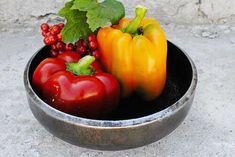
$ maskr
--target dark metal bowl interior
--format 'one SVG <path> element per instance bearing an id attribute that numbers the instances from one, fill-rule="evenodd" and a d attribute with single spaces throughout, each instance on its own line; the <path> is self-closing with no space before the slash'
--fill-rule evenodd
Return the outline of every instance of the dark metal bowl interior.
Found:
<path id="1" fill-rule="evenodd" d="M 185 54 L 181 52 L 181 50 L 174 46 L 172 43 L 168 42 L 167 73 L 167 82 L 164 90 L 160 97 L 150 102 L 146 102 L 139 97 L 135 95 L 121 101 L 119 107 L 116 112 L 102 120 L 124 120 L 143 117 L 149 115 L 156 113 L 167 108 L 179 100 L 186 92 L 189 88 L 192 80 L 193 74 L 192 67 L 190 62 Z M 36 54 L 31 62 L 32 63 L 29 68 L 29 80 L 31 81 L 32 76 L 33 72 L 37 66 L 41 61 L 49 56 L 49 47 L 44 47 Z M 34 91 L 40 96 L 36 89 L 33 88 Z"/>
<path id="2" fill-rule="evenodd" d="M 119 150 L 139 147 L 151 143 L 160 139 L 167 135 L 180 125 L 188 113 L 193 101 L 197 80 L 197 73 L 196 68 L 193 62 L 187 54 L 175 45 L 168 41 L 167 75 L 167 81 L 166 86 L 161 96 L 155 100 L 148 102 L 141 100 L 138 96 L 134 95 L 124 100 L 122 100 L 117 111 L 110 116 L 103 119 L 90 119 L 78 117 L 61 112 L 45 103 L 37 91 L 32 85 L 31 80 L 33 72 L 39 63 L 44 59 L 49 56 L 49 47 L 44 47 L 32 56 L 26 67 L 24 77 L 24 82 L 29 105 L 32 112 L 36 118 L 49 132 L 65 141 L 75 145 L 94 149 L 107 150 Z"/>

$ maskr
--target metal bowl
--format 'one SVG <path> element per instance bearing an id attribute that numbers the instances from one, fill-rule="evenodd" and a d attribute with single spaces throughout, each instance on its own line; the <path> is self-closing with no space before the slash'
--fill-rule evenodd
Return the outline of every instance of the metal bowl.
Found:
<path id="1" fill-rule="evenodd" d="M 196 68 L 193 62 L 187 54 L 175 45 L 168 41 L 168 69 L 167 81 L 165 89 L 160 97 L 150 102 L 146 102 L 142 100 L 137 96 L 133 95 L 133 96 L 121 101 L 120 105 L 117 111 L 111 116 L 106 119 L 99 120 L 93 119 L 89 119 L 73 116 L 62 112 L 50 106 L 43 101 L 37 91 L 32 85 L 31 80 L 33 72 L 39 63 L 48 56 L 49 47 L 44 47 L 32 56 L 25 69 L 24 76 L 24 83 L 29 105 L 32 112 L 36 118 L 49 132 L 61 139 L 75 145 L 92 149 L 107 150 L 117 150 L 128 149 L 142 146 L 157 141 L 170 133 L 179 126 L 186 116 L 192 104 L 197 82 L 197 73 Z"/>

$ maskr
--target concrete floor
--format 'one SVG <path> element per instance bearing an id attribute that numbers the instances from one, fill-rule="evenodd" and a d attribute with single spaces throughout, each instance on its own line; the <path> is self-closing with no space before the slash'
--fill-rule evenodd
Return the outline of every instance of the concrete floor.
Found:
<path id="1" fill-rule="evenodd" d="M 36 120 L 33 116 L 29 108 L 27 103 L 23 85 L 23 71 L 27 61 L 35 51 L 39 49 L 42 45 L 41 38 L 38 32 L 33 33 L 23 32 L 24 33 L 10 32 L 0 33 L 0 130 L 0 157 L 21 157 L 25 156 L 36 157 L 44 156 L 53 157 L 51 156 L 62 157 L 66 156 L 75 157 L 118 157 L 122 156 L 127 157 L 144 157 L 142 156 L 153 157 L 159 156 L 168 157 L 173 157 L 192 156 L 190 157 L 205 156 L 232 157 L 235 153 L 235 61 L 235 27 L 221 26 L 198 26 L 190 27 L 167 25 L 165 29 L 169 40 L 184 48 L 195 62 L 199 75 L 199 80 L 194 103 L 190 112 L 185 120 L 173 133 L 159 141 L 149 145 L 139 148 L 130 150 L 113 152 L 97 151 L 77 147 L 64 142 L 48 133 Z"/>

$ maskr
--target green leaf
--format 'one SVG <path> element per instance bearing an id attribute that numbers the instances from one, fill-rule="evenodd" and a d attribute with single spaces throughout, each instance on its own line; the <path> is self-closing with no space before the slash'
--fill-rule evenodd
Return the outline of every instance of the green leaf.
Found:
<path id="1" fill-rule="evenodd" d="M 62 17 L 66 18 L 69 13 L 70 15 L 71 9 L 69 9 L 73 6 L 74 2 L 74 0 L 71 1 L 66 3 L 65 2 L 65 7 L 64 7 L 59 11 L 58 15 Z"/>
<path id="2" fill-rule="evenodd" d="M 72 19 L 73 20 L 68 20 L 64 28 L 63 29 L 61 34 L 64 42 L 67 43 L 73 43 L 77 41 L 78 41 L 78 39 L 82 37 L 82 38 L 86 38 L 92 33 L 90 29 L 89 30 L 89 25 L 85 22 L 86 20 L 85 12 L 81 12 L 77 11 L 78 12 L 76 18 Z"/>
<path id="3" fill-rule="evenodd" d="M 87 21 L 86 12 L 77 10 L 71 10 L 74 0 L 70 2 L 68 2 L 66 3 L 64 8 L 63 8 L 59 11 L 59 15 L 62 17 L 66 18 L 67 22 L 61 33 L 63 40 L 66 43 L 73 43 L 77 41 L 78 41 L 79 38 L 86 38 L 92 33 L 90 29 L 89 30 L 89 25 L 85 22 Z"/>
<path id="4" fill-rule="evenodd" d="M 97 0 L 78 0 L 74 1 L 74 4 L 71 9 L 77 9 L 81 11 L 86 11 L 91 9 L 97 7 L 97 2 L 98 4 Z"/>
<path id="5" fill-rule="evenodd" d="M 102 27 L 108 24 L 108 23 L 117 24 L 120 19 L 125 16 L 125 11 L 124 7 L 122 3 L 115 0 L 105 0 L 104 2 L 100 3 L 97 2 L 97 0 L 75 0 L 72 9 L 77 9 L 83 11 L 87 11 L 87 13 L 86 15 L 88 19 L 87 20 L 88 25 L 89 23 L 89 28 L 93 31 L 95 31 L 97 28 Z"/>
<path id="6" fill-rule="evenodd" d="M 124 7 L 122 3 L 115 0 L 105 0 L 104 2 L 100 3 L 96 0 L 70 0 L 72 1 L 66 3 L 64 8 L 61 9 L 58 14 L 62 17 L 66 19 L 66 23 L 64 28 L 63 29 L 61 34 L 62 34 L 63 41 L 66 43 L 73 43 L 77 41 L 80 37 L 85 38 L 87 38 L 91 33 L 96 31 L 98 27 L 102 27 L 109 23 L 116 24 L 121 18 L 125 16 L 125 11 Z"/>

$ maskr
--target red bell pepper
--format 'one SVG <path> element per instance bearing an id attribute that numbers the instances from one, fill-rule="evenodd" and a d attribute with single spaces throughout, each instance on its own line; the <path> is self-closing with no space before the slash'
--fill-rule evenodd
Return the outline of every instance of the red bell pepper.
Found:
<path id="1" fill-rule="evenodd" d="M 90 118 L 99 118 L 99 116 L 108 114 L 115 110 L 119 102 L 120 94 L 120 89 L 119 84 L 115 77 L 110 74 L 104 73 L 100 68 L 99 64 L 95 62 L 95 58 L 91 56 L 85 56 L 81 60 L 79 56 L 72 52 L 68 52 L 61 55 L 56 58 L 48 58 L 42 61 L 38 66 L 34 72 L 32 80 L 33 84 L 42 94 L 43 99 L 49 104 L 53 107 L 59 110 L 73 115 Z"/>

